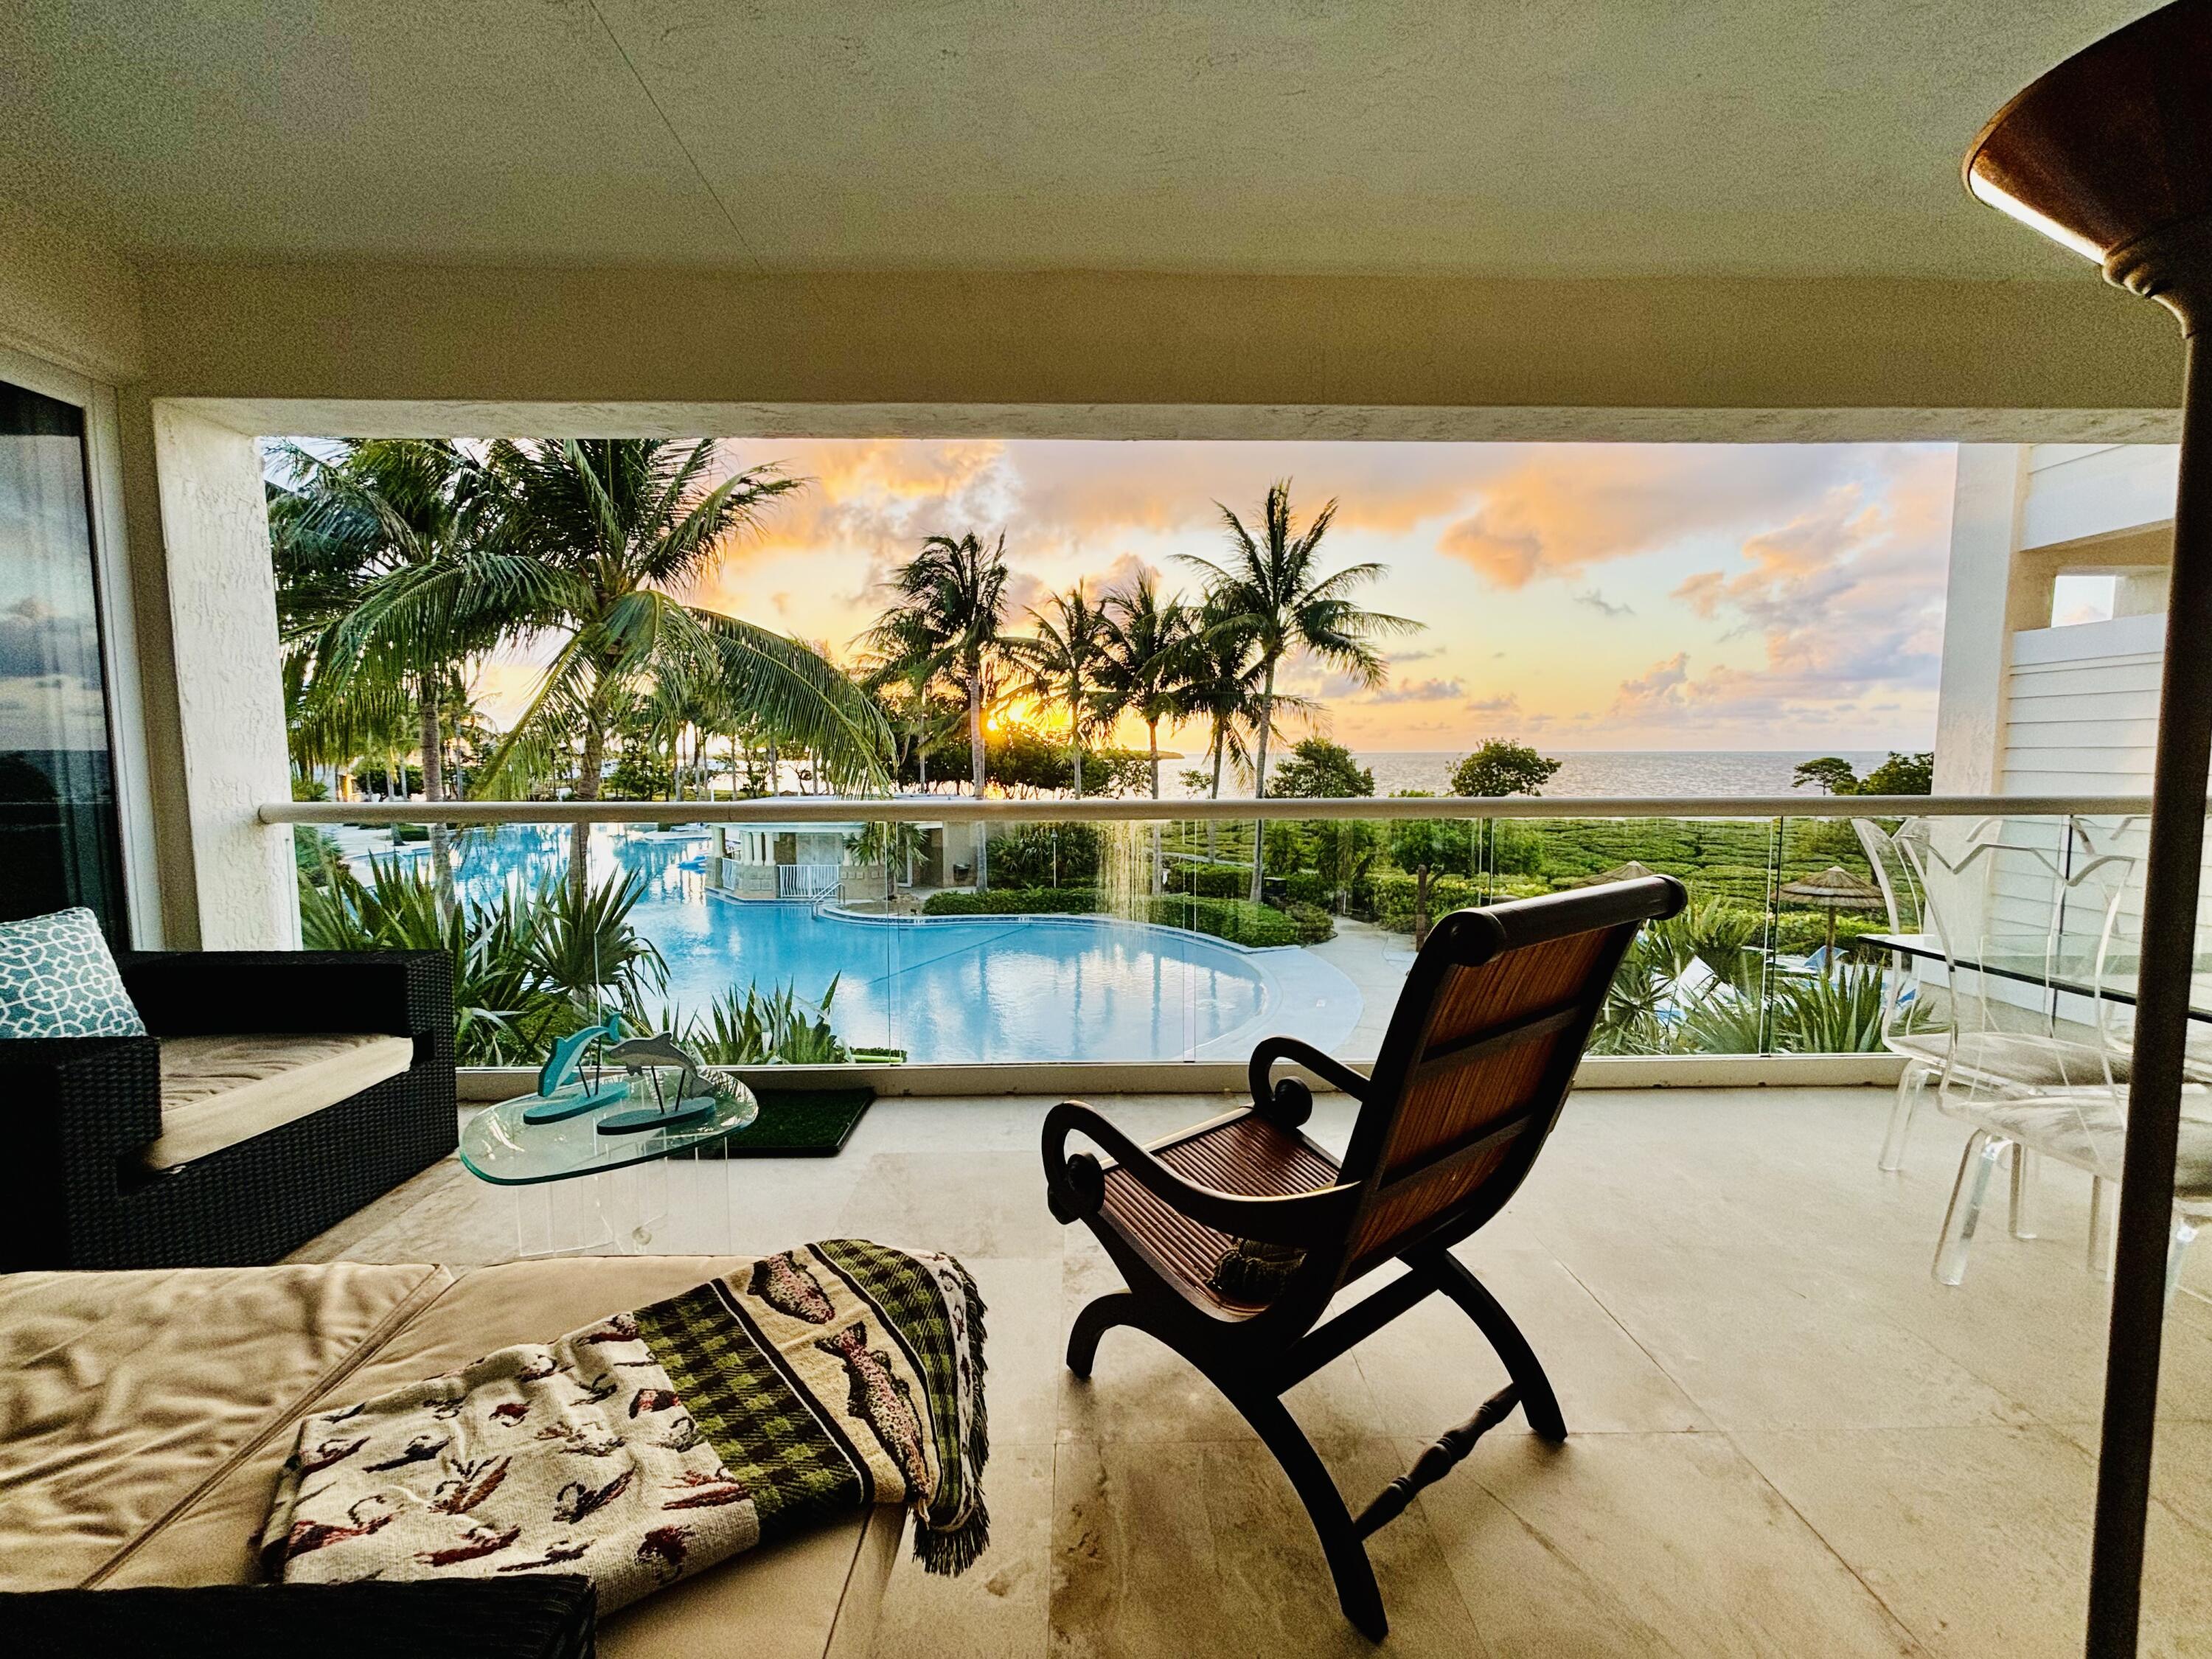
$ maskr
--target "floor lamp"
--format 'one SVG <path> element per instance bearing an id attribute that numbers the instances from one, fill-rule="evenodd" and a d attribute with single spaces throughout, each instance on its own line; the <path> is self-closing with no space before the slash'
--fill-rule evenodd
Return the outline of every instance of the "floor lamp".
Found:
<path id="1" fill-rule="evenodd" d="M 2199 360 L 2201 329 L 2212 316 L 2212 0 L 2179 0 L 2096 42 L 2035 82 L 1991 118 L 1967 155 L 1964 173 L 1972 193 L 2101 265 L 2109 281 L 2163 305 L 2180 321 L 2186 357 L 2182 443 L 2145 893 L 2139 988 L 2108 1351 L 2087 1647 L 2096 1656 L 2136 1652 L 2177 1135 L 2212 741 L 2212 361 Z"/>

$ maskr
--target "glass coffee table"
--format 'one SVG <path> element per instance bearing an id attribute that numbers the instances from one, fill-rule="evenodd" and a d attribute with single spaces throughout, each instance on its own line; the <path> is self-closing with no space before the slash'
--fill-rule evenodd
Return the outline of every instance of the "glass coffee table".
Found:
<path id="1" fill-rule="evenodd" d="M 659 1103 L 651 1084 L 658 1081 L 660 1099 L 674 1102 L 678 1077 L 672 1071 L 629 1081 L 611 1077 L 591 1103 L 555 1121 L 526 1121 L 526 1115 L 547 1104 L 533 1093 L 478 1110 L 460 1130 L 461 1162 L 477 1179 L 515 1191 L 517 1254 L 527 1257 L 603 1251 L 643 1253 L 672 1219 L 703 1237 L 686 1243 L 724 1249 L 729 1231 L 728 1160 L 684 1160 L 672 1176 L 670 1159 L 744 1130 L 758 1117 L 759 1103 L 750 1091 L 733 1079 L 718 1079 L 727 1089 L 702 1116 L 671 1117 L 668 1125 L 614 1133 L 601 1131 L 607 1121 L 653 1109 Z M 671 1186 L 681 1188 L 680 1202 L 671 1205 Z"/>

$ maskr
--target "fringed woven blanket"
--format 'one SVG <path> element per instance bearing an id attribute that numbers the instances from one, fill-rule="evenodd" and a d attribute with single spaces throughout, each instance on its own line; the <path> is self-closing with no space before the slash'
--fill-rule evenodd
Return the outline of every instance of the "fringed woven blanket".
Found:
<path id="1" fill-rule="evenodd" d="M 981 1478 L 986 1458 L 982 1306 L 969 1273 L 951 1256 L 915 1255 L 857 1240 L 830 1240 L 744 1263 L 739 1271 L 650 1306 L 598 1320 L 547 1345 L 507 1347 L 457 1371 L 305 1420 L 259 1540 L 270 1577 L 317 1583 L 556 1571 L 589 1575 L 606 1612 L 736 1553 L 871 1503 L 908 1503 L 916 1513 L 915 1553 L 930 1571 L 959 1573 L 988 1542 Z"/>

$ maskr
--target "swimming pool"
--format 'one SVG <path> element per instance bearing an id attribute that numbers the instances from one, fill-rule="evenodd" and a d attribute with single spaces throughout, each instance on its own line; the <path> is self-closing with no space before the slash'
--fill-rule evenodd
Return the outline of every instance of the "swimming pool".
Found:
<path id="1" fill-rule="evenodd" d="M 903 1048 L 914 1062 L 1238 1059 L 1264 1034 L 1284 1030 L 1328 1047 L 1351 1033 L 1361 1013 L 1360 994 L 1346 977 L 1313 952 L 1296 946 L 1254 951 L 1184 930 L 1113 918 L 1053 916 L 895 918 L 846 915 L 799 902 L 743 901 L 709 890 L 702 868 L 708 836 L 601 825 L 593 829 L 590 867 L 595 882 L 622 870 L 641 872 L 646 887 L 632 921 L 667 960 L 669 1000 L 687 1013 L 748 982 L 768 992 L 790 984 L 802 998 L 817 1000 L 835 977 L 834 1025 L 848 1045 Z M 561 827 L 513 827 L 470 832 L 462 841 L 459 890 L 469 897 L 487 897 L 508 882 L 538 883 L 565 869 L 568 832 Z"/>

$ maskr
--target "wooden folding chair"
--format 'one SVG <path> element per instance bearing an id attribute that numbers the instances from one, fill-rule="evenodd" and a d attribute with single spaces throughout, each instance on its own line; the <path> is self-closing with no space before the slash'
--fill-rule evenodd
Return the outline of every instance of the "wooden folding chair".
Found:
<path id="1" fill-rule="evenodd" d="M 1149 1333 L 1202 1371 L 1242 1414 L 1282 1464 L 1314 1522 L 1348 1620 L 1376 1640 L 1388 1626 L 1363 1539 L 1397 1516 L 1518 1405 L 1535 1433 L 1557 1442 L 1567 1432 L 1553 1389 L 1531 1348 L 1504 1310 L 1449 1249 L 1496 1215 L 1524 1179 L 1553 1127 L 1614 973 L 1643 922 L 1678 914 L 1687 894 L 1673 878 L 1650 877 L 1449 915 L 1436 926 L 1409 972 L 1370 1079 L 1293 1037 L 1268 1037 L 1250 1057 L 1252 1104 L 1142 1148 L 1083 1103 L 1061 1103 L 1047 1117 L 1042 1139 L 1050 1207 L 1060 1222 L 1085 1221 L 1115 1261 L 1129 1288 L 1094 1300 L 1076 1317 L 1066 1353 L 1070 1370 L 1088 1377 L 1102 1334 L 1122 1324 Z M 1355 1518 L 1279 1396 L 1437 1291 L 1459 1304 L 1496 1350 L 1511 1380 L 1466 1423 L 1449 1431 Z M 1313 1103 L 1304 1082 L 1271 1075 L 1286 1060 L 1356 1097 L 1361 1107 L 1341 1164 L 1300 1131 Z M 1407 1271 L 1320 1325 L 1338 1291 L 1393 1260 Z M 1088 1138 L 1111 1160 L 1065 1150 L 1071 1133 Z"/>

